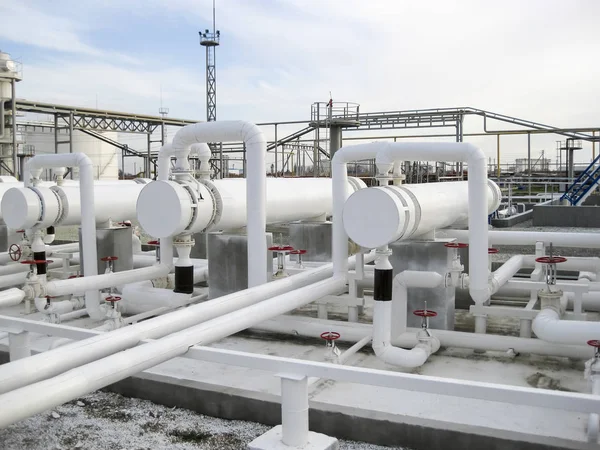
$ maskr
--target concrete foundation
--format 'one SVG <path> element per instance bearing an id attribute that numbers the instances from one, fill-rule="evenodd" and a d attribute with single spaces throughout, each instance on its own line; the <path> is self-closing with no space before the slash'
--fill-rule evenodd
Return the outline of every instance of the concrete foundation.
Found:
<path id="1" fill-rule="evenodd" d="M 207 253 L 208 255 L 207 246 L 207 233 L 197 233 L 192 236 L 195 243 L 191 250 L 190 257 L 196 259 L 207 259 Z"/>
<path id="2" fill-rule="evenodd" d="M 304 249 L 308 252 L 304 255 L 303 259 L 307 261 L 324 262 L 330 262 L 332 259 L 331 249 L 332 249 L 332 222 L 298 222 L 289 224 L 289 244 L 296 249 Z"/>
<path id="3" fill-rule="evenodd" d="M 210 286 L 210 299 L 215 298 L 232 293 L 243 290 L 248 288 L 247 238 L 246 235 L 227 234 L 217 233 L 207 233 L 207 241 L 209 277 L 208 282 Z M 271 252 L 267 252 L 267 259 L 268 281 L 272 276 L 273 257 Z M 269 247 L 273 245 L 273 237 L 271 233 L 266 233 L 265 240 L 265 245 Z"/>
<path id="4" fill-rule="evenodd" d="M 247 450 L 291 450 L 299 447 L 290 447 L 286 445 L 281 441 L 282 435 L 282 426 L 278 425 L 264 434 L 258 437 L 247 446 Z M 305 446 L 301 447 L 304 450 L 339 450 L 339 443 L 337 439 L 320 433 L 309 432 L 308 442 Z"/>
<path id="5" fill-rule="evenodd" d="M 9 229 L 4 223 L 0 223 L 0 252 L 7 252 L 9 248 L 12 244 L 20 242 L 22 236 L 14 230 Z"/>
<path id="6" fill-rule="evenodd" d="M 133 229 L 130 227 L 117 227 L 105 229 L 97 229 L 96 234 L 96 238 L 98 262 L 98 274 L 104 273 L 106 266 L 106 262 L 101 261 L 101 258 L 109 256 L 115 256 L 119 259 L 113 262 L 113 271 L 116 272 L 133 269 L 133 252 L 132 235 Z M 81 256 L 81 271 L 85 274 L 85 269 L 83 265 L 83 250 L 81 244 L 81 229 L 79 229 L 79 240 L 80 244 L 79 249 Z"/>
<path id="7" fill-rule="evenodd" d="M 535 206 L 533 210 L 533 226 L 577 227 L 588 228 L 596 228 L 600 227 L 600 208 L 596 206 L 573 206 L 545 205 L 543 206 Z"/>
<path id="8" fill-rule="evenodd" d="M 390 248 L 393 252 L 390 261 L 394 269 L 394 276 L 405 270 L 426 271 L 436 272 L 444 276 L 447 272 L 449 251 L 444 245 L 448 240 L 437 240 L 435 241 L 401 241 L 390 244 Z M 455 299 L 454 288 L 442 286 L 434 289 L 408 288 L 407 327 L 421 327 L 421 318 L 413 315 L 413 311 L 423 309 L 427 301 L 427 309 L 437 312 L 437 316 L 430 318 L 429 323 L 431 328 L 435 329 L 454 330 Z M 394 318 L 400 313 L 394 309 L 396 305 L 392 305 L 392 314 Z"/>

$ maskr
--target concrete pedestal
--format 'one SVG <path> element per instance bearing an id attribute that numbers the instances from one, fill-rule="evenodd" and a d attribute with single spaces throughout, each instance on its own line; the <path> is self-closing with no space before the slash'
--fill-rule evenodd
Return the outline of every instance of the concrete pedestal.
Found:
<path id="1" fill-rule="evenodd" d="M 210 287 L 209 292 L 209 298 L 212 299 L 248 288 L 247 236 L 245 235 L 214 233 L 207 233 L 208 266 L 209 272 L 208 283 Z M 267 261 L 268 281 L 272 277 L 273 257 L 272 252 L 267 252 Z M 266 233 L 265 240 L 265 245 L 268 247 L 273 246 L 273 238 L 272 233 Z"/>
<path id="2" fill-rule="evenodd" d="M 190 252 L 190 257 L 196 259 L 207 259 L 207 233 L 197 233 L 192 236 L 195 243 Z"/>
<path id="3" fill-rule="evenodd" d="M 289 244 L 296 249 L 304 249 L 308 251 L 302 258 L 307 261 L 324 262 L 332 262 L 332 257 L 331 253 L 332 245 L 332 222 L 297 222 L 289 225 Z"/>
<path id="4" fill-rule="evenodd" d="M 390 244 L 390 248 L 393 252 L 390 261 L 393 267 L 395 276 L 405 270 L 427 271 L 436 272 L 442 275 L 446 274 L 451 250 L 443 246 L 448 240 L 429 240 L 425 241 L 401 241 Z M 445 287 L 443 284 L 435 289 L 413 288 L 408 288 L 407 327 L 421 327 L 421 318 L 413 315 L 413 311 L 423 309 L 426 301 L 428 309 L 437 312 L 437 316 L 429 319 L 430 328 L 435 329 L 454 330 L 455 296 L 454 287 Z M 397 306 L 393 303 L 392 308 L 393 324 L 398 316 Z"/>
<path id="5" fill-rule="evenodd" d="M 250 443 L 247 447 L 248 450 L 291 450 L 299 447 L 291 447 L 286 445 L 281 441 L 282 435 L 282 426 L 278 425 L 264 434 L 260 436 Z M 337 439 L 323 434 L 313 432 L 309 432 L 308 443 L 302 447 L 302 450 L 339 450 L 339 443 Z"/>
<path id="6" fill-rule="evenodd" d="M 131 227 L 117 227 L 113 228 L 96 229 L 96 239 L 98 263 L 98 273 L 103 274 L 107 264 L 100 259 L 109 256 L 115 256 L 119 259 L 113 262 L 113 271 L 116 272 L 129 270 L 133 270 L 133 252 L 132 233 L 133 231 Z M 83 263 L 84 259 L 83 256 L 84 252 L 81 243 L 81 227 L 79 230 L 79 236 L 81 260 L 81 270 L 85 275 L 85 269 Z"/>

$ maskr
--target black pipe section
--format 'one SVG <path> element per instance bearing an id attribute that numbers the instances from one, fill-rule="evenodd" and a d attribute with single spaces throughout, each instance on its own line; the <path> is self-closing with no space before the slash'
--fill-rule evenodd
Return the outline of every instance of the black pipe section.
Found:
<path id="1" fill-rule="evenodd" d="M 34 252 L 33 255 L 33 259 L 37 261 L 43 261 L 43 263 L 40 263 L 36 264 L 37 272 L 38 275 L 43 275 L 47 273 L 46 253 L 47 252 L 44 251 L 40 252 Z"/>
<path id="2" fill-rule="evenodd" d="M 53 226 L 51 226 L 46 229 L 47 236 L 48 235 L 55 235 L 55 227 Z"/>
<path id="3" fill-rule="evenodd" d="M 392 301 L 393 270 L 393 269 L 374 269 L 374 301 Z"/>
<path id="4" fill-rule="evenodd" d="M 191 294 L 193 293 L 194 284 L 193 277 L 193 266 L 185 266 L 181 267 L 175 266 L 175 285 L 174 292 L 178 293 Z"/>

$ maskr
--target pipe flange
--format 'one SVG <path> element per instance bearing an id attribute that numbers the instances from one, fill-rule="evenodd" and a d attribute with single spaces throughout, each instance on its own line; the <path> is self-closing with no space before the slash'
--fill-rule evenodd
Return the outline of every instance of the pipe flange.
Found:
<path id="1" fill-rule="evenodd" d="M 198 181 L 199 183 L 204 185 L 208 190 L 212 197 L 214 206 L 212 215 L 206 227 L 202 232 L 210 231 L 214 226 L 220 222 L 222 216 L 223 208 L 223 201 L 219 191 L 215 184 L 211 181 L 207 179 L 203 179 Z"/>

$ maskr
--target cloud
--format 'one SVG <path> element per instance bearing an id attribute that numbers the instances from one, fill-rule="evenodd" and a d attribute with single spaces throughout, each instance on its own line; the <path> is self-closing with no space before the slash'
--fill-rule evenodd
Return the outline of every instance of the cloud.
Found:
<path id="1" fill-rule="evenodd" d="M 457 2 L 427 0 L 416 2 L 345 0 L 217 0 L 217 26 L 221 31 L 221 45 L 218 49 L 218 118 L 258 121 L 308 119 L 312 101 L 326 101 L 331 90 L 335 101 L 357 101 L 364 111 L 470 106 L 560 126 L 594 125 L 600 111 L 598 104 L 600 61 L 594 57 L 600 41 L 594 21 L 600 11 L 600 1 L 565 2 L 550 0 L 487 2 L 468 0 Z M 102 108 L 156 114 L 162 85 L 164 105 L 170 107 L 171 115 L 202 119 L 205 115 L 203 56 L 197 42 L 197 30 L 212 22 L 212 2 L 193 0 L 88 0 L 81 5 L 74 1 L 61 4 L 57 11 L 47 10 L 44 2 L 10 2 L 0 10 L 4 19 L 0 37 L 49 50 L 48 58 L 38 58 L 25 64 L 25 79 L 19 86 L 19 95 L 35 99 L 94 106 L 96 93 Z M 113 52 L 102 39 L 127 27 L 127 52 Z M 524 154 L 526 137 L 506 139 L 502 152 L 508 158 Z M 555 136 L 532 138 L 534 152 L 554 148 Z M 490 156 L 495 156 L 495 138 L 471 138 L 482 145 Z M 481 130 L 481 118 L 467 119 L 466 130 Z M 148 34 L 136 41 L 135 35 L 144 32 Z M 498 123 L 493 127 L 508 128 L 507 124 Z M 172 42 L 185 43 L 182 50 Z M 146 60 L 137 55 L 154 55 Z M 111 18 L 122 21 L 111 25 Z"/>
<path id="2" fill-rule="evenodd" d="M 117 52 L 108 51 L 86 44 L 81 36 L 86 30 L 86 25 L 62 16 L 48 14 L 39 9 L 29 6 L 26 2 L 8 1 L 0 5 L 0 17 L 2 17 L 2 25 L 0 29 L 0 37 L 13 42 L 60 52 L 79 54 L 94 57 L 108 57 L 117 59 L 122 62 L 132 64 L 139 64 L 140 62 L 137 58 Z"/>

